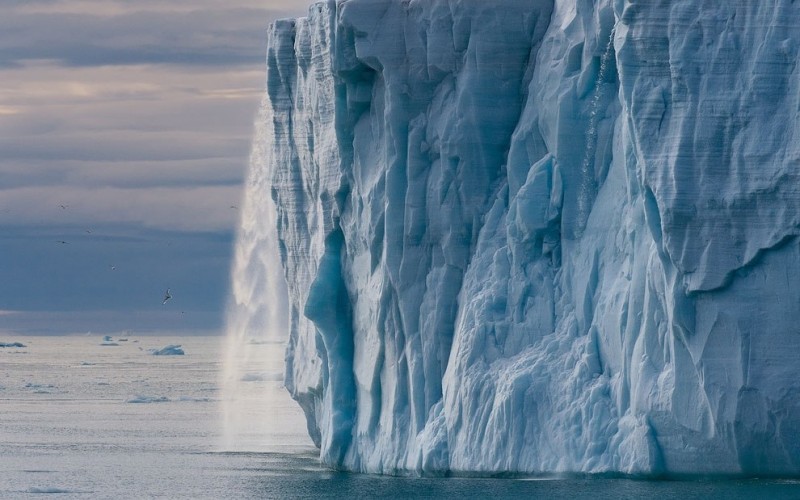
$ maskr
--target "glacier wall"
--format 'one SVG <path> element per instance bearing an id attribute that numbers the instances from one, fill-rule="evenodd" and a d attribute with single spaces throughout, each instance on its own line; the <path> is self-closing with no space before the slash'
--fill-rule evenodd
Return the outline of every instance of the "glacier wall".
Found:
<path id="1" fill-rule="evenodd" d="M 290 295 L 290 340 L 286 356 L 286 386 L 304 410 L 309 431 L 327 464 L 362 471 L 464 471 L 799 474 L 800 470 L 800 73 L 800 4 L 791 1 L 549 0 L 331 0 L 313 5 L 307 18 L 275 22 L 269 33 L 267 87 L 272 123 L 270 194 L 276 205 L 280 255 Z"/>

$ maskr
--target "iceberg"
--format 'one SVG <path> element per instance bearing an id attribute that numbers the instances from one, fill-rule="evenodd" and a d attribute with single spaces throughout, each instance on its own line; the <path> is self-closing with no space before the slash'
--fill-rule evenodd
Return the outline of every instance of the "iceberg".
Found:
<path id="1" fill-rule="evenodd" d="M 184 355 L 185 353 L 181 346 L 182 345 L 168 345 L 159 349 L 150 349 L 149 352 L 153 355 L 163 356 L 172 355 Z"/>
<path id="2" fill-rule="evenodd" d="M 30 389 L 33 394 L 51 394 L 57 391 L 57 387 L 51 384 L 44 384 L 28 382 L 23 387 L 27 389 Z"/>
<path id="3" fill-rule="evenodd" d="M 20 342 L 0 342 L 0 348 L 24 348 L 27 346 L 26 345 Z"/>
<path id="4" fill-rule="evenodd" d="M 118 346 L 120 345 L 116 342 L 114 340 L 111 335 L 104 335 L 102 342 L 98 345 L 103 346 Z"/>
<path id="5" fill-rule="evenodd" d="M 69 490 L 61 488 L 53 487 L 31 487 L 24 491 L 30 494 L 65 494 L 78 493 L 77 491 Z"/>
<path id="6" fill-rule="evenodd" d="M 800 3 L 784 0 L 714 2 L 615 0 L 503 0 L 481 3 L 462 0 L 329 0 L 310 6 L 308 17 L 275 22 L 269 30 L 267 62 L 268 158 L 251 173 L 250 195 L 277 206 L 277 239 L 288 296 L 289 333 L 284 384 L 306 414 L 308 431 L 327 465 L 368 472 L 557 472 L 655 474 L 800 474 L 800 102 Z M 253 267 L 277 265 L 260 261 L 254 251 Z"/>
<path id="7" fill-rule="evenodd" d="M 170 402 L 170 399 L 165 396 L 155 396 L 137 395 L 124 401 L 125 403 L 136 404 L 146 404 L 153 403 Z"/>

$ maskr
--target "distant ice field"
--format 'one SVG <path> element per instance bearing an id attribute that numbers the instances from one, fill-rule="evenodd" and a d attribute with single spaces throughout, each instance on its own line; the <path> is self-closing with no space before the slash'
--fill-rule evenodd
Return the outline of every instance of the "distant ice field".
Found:
<path id="1" fill-rule="evenodd" d="M 248 476 L 258 477 L 264 458 L 258 453 L 226 453 L 226 447 L 254 452 L 286 453 L 314 461 L 314 450 L 305 434 L 302 415 L 282 388 L 279 376 L 266 377 L 282 370 L 282 345 L 253 345 L 252 349 L 267 352 L 257 359 L 272 366 L 258 366 L 248 396 L 255 406 L 240 405 L 244 412 L 259 412 L 262 418 L 251 423 L 239 442 L 223 443 L 222 397 L 219 380 L 223 339 L 211 337 L 114 337 L 113 342 L 104 341 L 101 335 L 73 337 L 26 337 L 17 339 L 26 347 L 0 349 L 0 481 L 0 499 L 50 492 L 77 498 L 144 498 L 148 497 L 191 498 L 247 497 Z M 179 344 L 186 355 L 153 355 L 152 351 Z"/>
<path id="2" fill-rule="evenodd" d="M 400 498 L 436 496 L 442 498 L 640 498 L 648 496 L 694 498 L 721 496 L 728 498 L 796 498 L 800 493 L 800 483 L 785 480 L 707 481 L 642 481 L 614 478 L 578 477 L 544 480 L 497 478 L 419 478 L 364 475 L 333 471 L 320 466 L 316 451 L 305 434 L 303 416 L 286 394 L 274 373 L 284 357 L 282 344 L 252 343 L 256 353 L 242 369 L 244 386 L 239 407 L 248 423 L 243 431 L 225 438 L 220 376 L 223 339 L 207 337 L 127 337 L 127 342 L 115 336 L 116 346 L 102 345 L 102 336 L 0 338 L 2 342 L 21 341 L 25 348 L 0 348 L 0 498 L 190 498 Z M 149 350 L 179 344 L 186 355 L 154 356 Z"/>

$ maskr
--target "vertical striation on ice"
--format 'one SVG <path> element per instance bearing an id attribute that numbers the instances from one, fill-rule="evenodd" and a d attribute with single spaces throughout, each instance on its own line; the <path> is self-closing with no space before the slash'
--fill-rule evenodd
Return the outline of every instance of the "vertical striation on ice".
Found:
<path id="1" fill-rule="evenodd" d="M 286 385 L 307 415 L 309 431 L 326 463 L 361 471 L 468 471 L 800 474 L 800 242 L 800 30 L 800 4 L 779 0 L 761 2 L 509 0 L 488 3 L 459 0 L 332 0 L 312 5 L 307 18 L 275 22 L 268 35 L 267 90 L 272 113 L 271 196 L 276 205 L 280 251 L 290 299 Z"/>

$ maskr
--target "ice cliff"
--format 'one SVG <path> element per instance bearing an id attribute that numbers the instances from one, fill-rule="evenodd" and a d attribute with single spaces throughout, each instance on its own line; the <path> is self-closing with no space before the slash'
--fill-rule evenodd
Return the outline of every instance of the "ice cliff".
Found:
<path id="1" fill-rule="evenodd" d="M 311 6 L 308 17 L 276 22 L 270 30 L 266 71 L 271 133 L 263 190 L 276 203 L 278 243 L 289 295 L 290 324 L 285 385 L 306 413 L 309 431 L 326 463 L 359 471 L 467 471 L 800 474 L 800 3 L 787 0 L 556 0 L 332 0 Z"/>

